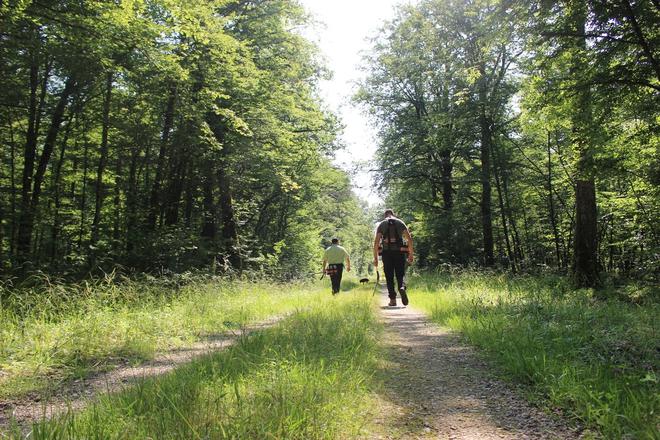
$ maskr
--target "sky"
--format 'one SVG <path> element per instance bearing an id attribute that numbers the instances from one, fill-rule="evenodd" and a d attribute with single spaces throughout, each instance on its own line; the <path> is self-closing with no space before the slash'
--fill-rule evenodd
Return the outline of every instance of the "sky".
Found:
<path id="1" fill-rule="evenodd" d="M 376 134 L 367 117 L 361 110 L 349 101 L 356 89 L 355 83 L 364 75 L 359 69 L 363 53 L 370 49 L 369 37 L 373 37 L 384 21 L 393 18 L 396 6 L 403 0 L 300 0 L 301 3 L 319 24 L 312 27 L 303 34 L 317 43 L 333 75 L 332 80 L 320 82 L 321 96 L 332 111 L 339 116 L 345 127 L 342 138 L 345 149 L 337 153 L 335 163 L 344 169 L 350 171 L 356 169 L 356 164 L 373 159 L 377 146 Z M 373 177 L 367 171 L 359 171 L 353 177 L 353 184 L 355 192 L 372 206 L 379 204 L 383 199 L 371 188 Z"/>

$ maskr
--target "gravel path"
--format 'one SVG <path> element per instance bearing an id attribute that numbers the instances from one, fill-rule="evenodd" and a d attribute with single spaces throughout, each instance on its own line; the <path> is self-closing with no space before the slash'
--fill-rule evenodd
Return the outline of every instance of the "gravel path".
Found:
<path id="1" fill-rule="evenodd" d="M 395 439 L 570 439 L 579 438 L 579 434 L 554 417 L 550 417 L 528 403 L 505 383 L 495 378 L 488 366 L 474 349 L 462 342 L 457 335 L 429 322 L 425 315 L 409 307 L 387 307 L 387 296 L 382 296 L 382 316 L 386 326 L 385 339 L 390 361 L 385 367 L 385 387 L 387 396 L 378 416 L 380 438 Z"/>
<path id="2" fill-rule="evenodd" d="M 90 404 L 102 393 L 117 392 L 141 379 L 163 375 L 181 365 L 189 362 L 198 357 L 222 350 L 234 344 L 239 338 L 257 330 L 272 327 L 286 316 L 278 316 L 234 331 L 211 336 L 187 347 L 174 349 L 161 353 L 152 360 L 143 363 L 138 366 L 120 365 L 110 371 L 60 385 L 46 393 L 34 394 L 20 399 L 0 401 L 0 438 L 3 428 L 7 427 L 12 419 L 22 427 L 27 430 L 31 423 L 56 416 L 70 410 L 79 410 Z"/>

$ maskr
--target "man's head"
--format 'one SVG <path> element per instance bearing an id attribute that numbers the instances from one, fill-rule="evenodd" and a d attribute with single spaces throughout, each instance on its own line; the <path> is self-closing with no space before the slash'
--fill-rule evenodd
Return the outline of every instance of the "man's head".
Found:
<path id="1" fill-rule="evenodd" d="M 390 217 L 395 217 L 393 210 L 388 208 L 388 209 L 385 210 L 384 215 L 385 218 Z"/>
<path id="2" fill-rule="evenodd" d="M 339 239 L 337 238 L 332 238 L 331 243 L 333 244 L 337 244 L 339 243 Z"/>

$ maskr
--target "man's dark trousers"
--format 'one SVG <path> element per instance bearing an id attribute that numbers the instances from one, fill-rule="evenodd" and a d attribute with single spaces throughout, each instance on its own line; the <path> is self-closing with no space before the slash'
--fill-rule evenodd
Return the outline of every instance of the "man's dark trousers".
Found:
<path id="1" fill-rule="evenodd" d="M 404 291 L 405 293 L 405 266 L 407 254 L 399 251 L 383 250 L 382 257 L 383 270 L 385 275 L 389 299 L 396 299 L 397 293 L 394 287 L 394 277 L 396 277 L 399 292 Z"/>
<path id="2" fill-rule="evenodd" d="M 335 294 L 340 291 L 340 287 L 343 271 L 343 264 L 328 264 L 328 270 L 331 281 L 332 287 L 332 293 Z"/>

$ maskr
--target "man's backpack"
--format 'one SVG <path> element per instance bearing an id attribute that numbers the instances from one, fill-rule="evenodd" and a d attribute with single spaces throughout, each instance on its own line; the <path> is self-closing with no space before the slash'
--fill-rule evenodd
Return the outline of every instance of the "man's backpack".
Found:
<path id="1" fill-rule="evenodd" d="M 397 251 L 405 253 L 409 252 L 408 251 L 408 247 L 404 245 L 403 239 L 399 233 L 396 223 L 396 220 L 391 218 L 386 221 L 388 221 L 387 228 L 382 238 L 381 245 L 379 249 L 379 255 L 382 255 L 383 250 L 393 251 Z"/>

